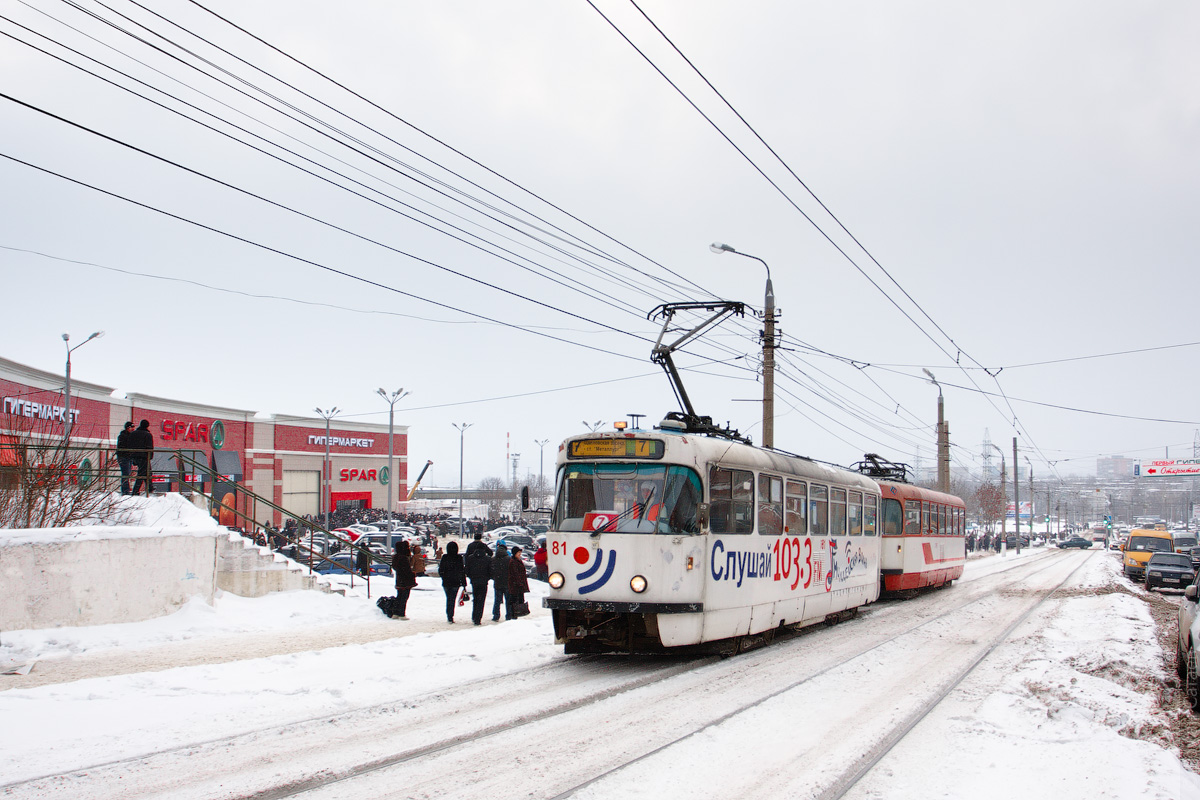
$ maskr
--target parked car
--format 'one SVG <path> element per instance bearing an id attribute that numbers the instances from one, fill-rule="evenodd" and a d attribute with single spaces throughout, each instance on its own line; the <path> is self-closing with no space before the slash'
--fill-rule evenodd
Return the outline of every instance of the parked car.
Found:
<path id="1" fill-rule="evenodd" d="M 1196 646 L 1200 638 L 1200 613 L 1198 615 L 1197 586 L 1193 583 L 1185 588 L 1184 595 L 1178 606 L 1177 625 L 1176 671 L 1181 680 L 1187 699 L 1193 712 L 1200 711 L 1200 668 L 1196 659 L 1200 654 L 1200 647 Z"/>
<path id="2" fill-rule="evenodd" d="M 1156 587 L 1182 589 L 1192 583 L 1195 576 L 1190 555 L 1176 553 L 1156 552 L 1151 556 L 1146 566 L 1144 583 L 1146 590 L 1152 590 Z"/>
<path id="3" fill-rule="evenodd" d="M 1200 571 L 1200 546 L 1191 548 L 1189 554 L 1194 570 Z"/>
<path id="4" fill-rule="evenodd" d="M 330 557 L 328 561 L 324 560 L 313 564 L 313 570 L 321 574 L 348 575 L 352 572 L 356 575 L 360 574 L 355 567 L 356 556 L 348 554 L 337 554 Z M 370 570 L 370 575 L 391 575 L 391 570 L 389 565 L 373 561 Z"/>
<path id="5" fill-rule="evenodd" d="M 1061 549 L 1073 548 L 1090 549 L 1093 543 L 1089 540 L 1079 536 L 1074 536 L 1066 540 L 1058 543 L 1057 547 Z"/>

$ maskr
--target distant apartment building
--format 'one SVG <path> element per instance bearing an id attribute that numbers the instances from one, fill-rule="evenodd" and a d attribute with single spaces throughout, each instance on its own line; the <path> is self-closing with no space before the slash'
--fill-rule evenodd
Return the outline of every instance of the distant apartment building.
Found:
<path id="1" fill-rule="evenodd" d="M 1123 479 L 1133 477 L 1134 459 L 1114 456 L 1098 458 L 1096 466 L 1096 474 L 1099 479 Z"/>

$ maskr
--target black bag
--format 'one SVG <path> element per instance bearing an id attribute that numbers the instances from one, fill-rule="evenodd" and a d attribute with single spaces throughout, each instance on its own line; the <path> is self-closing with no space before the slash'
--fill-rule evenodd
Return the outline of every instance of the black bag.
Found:
<path id="1" fill-rule="evenodd" d="M 377 601 L 377 605 L 384 614 L 389 618 L 393 616 L 393 610 L 396 598 L 391 596 L 382 596 Z"/>
<path id="2" fill-rule="evenodd" d="M 514 613 L 516 617 L 526 616 L 530 614 L 530 608 L 528 602 L 519 602 L 514 604 Z"/>

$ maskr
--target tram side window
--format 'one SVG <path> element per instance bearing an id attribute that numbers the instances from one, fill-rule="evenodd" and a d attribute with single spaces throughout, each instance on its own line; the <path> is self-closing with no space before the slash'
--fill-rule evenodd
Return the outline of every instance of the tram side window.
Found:
<path id="1" fill-rule="evenodd" d="M 830 495 L 829 535 L 834 536 L 846 536 L 846 489 L 830 488 Z"/>
<path id="2" fill-rule="evenodd" d="M 848 532 L 850 536 L 862 535 L 862 492 L 850 491 L 848 497 Z"/>
<path id="3" fill-rule="evenodd" d="M 786 487 L 785 507 L 786 511 L 785 522 L 787 534 L 791 536 L 806 536 L 808 532 L 807 519 L 807 486 L 804 482 L 788 481 Z"/>
<path id="4" fill-rule="evenodd" d="M 810 533 L 814 535 L 823 536 L 827 534 L 829 530 L 828 522 L 829 516 L 828 487 L 816 484 L 810 484 Z"/>
<path id="5" fill-rule="evenodd" d="M 947 515 L 948 509 L 944 506 L 939 506 L 939 535 L 948 535 L 949 532 Z"/>
<path id="6" fill-rule="evenodd" d="M 921 509 L 920 502 L 914 500 L 905 504 L 905 512 L 904 535 L 916 536 L 921 534 Z"/>
<path id="7" fill-rule="evenodd" d="M 921 511 L 922 517 L 921 534 L 928 535 L 935 533 L 935 520 L 931 519 L 930 508 L 930 503 L 924 500 L 921 504 Z"/>
<path id="8" fill-rule="evenodd" d="M 713 466 L 710 470 L 710 526 L 713 533 L 746 534 L 752 533 L 754 526 L 754 476 L 752 472 L 741 470 L 733 470 Z"/>
<path id="9" fill-rule="evenodd" d="M 866 494 L 863 515 L 863 533 L 868 536 L 872 536 L 876 535 L 877 515 L 877 508 L 878 498 L 874 495 Z"/>
<path id="10" fill-rule="evenodd" d="M 761 474 L 758 477 L 758 532 L 762 535 L 779 536 L 783 529 L 783 478 Z"/>
<path id="11" fill-rule="evenodd" d="M 882 534 L 889 536 L 897 536 L 902 534 L 903 522 L 903 513 L 900 501 L 893 499 L 884 499 L 882 509 Z"/>

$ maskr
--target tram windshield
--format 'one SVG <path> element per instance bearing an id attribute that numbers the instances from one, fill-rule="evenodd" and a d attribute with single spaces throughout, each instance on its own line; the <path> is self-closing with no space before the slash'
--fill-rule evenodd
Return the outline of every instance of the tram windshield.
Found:
<path id="1" fill-rule="evenodd" d="M 572 463 L 562 467 L 552 529 L 559 531 L 682 534 L 698 534 L 697 510 L 703 496 L 700 478 L 694 471 L 686 467 L 657 464 Z"/>

